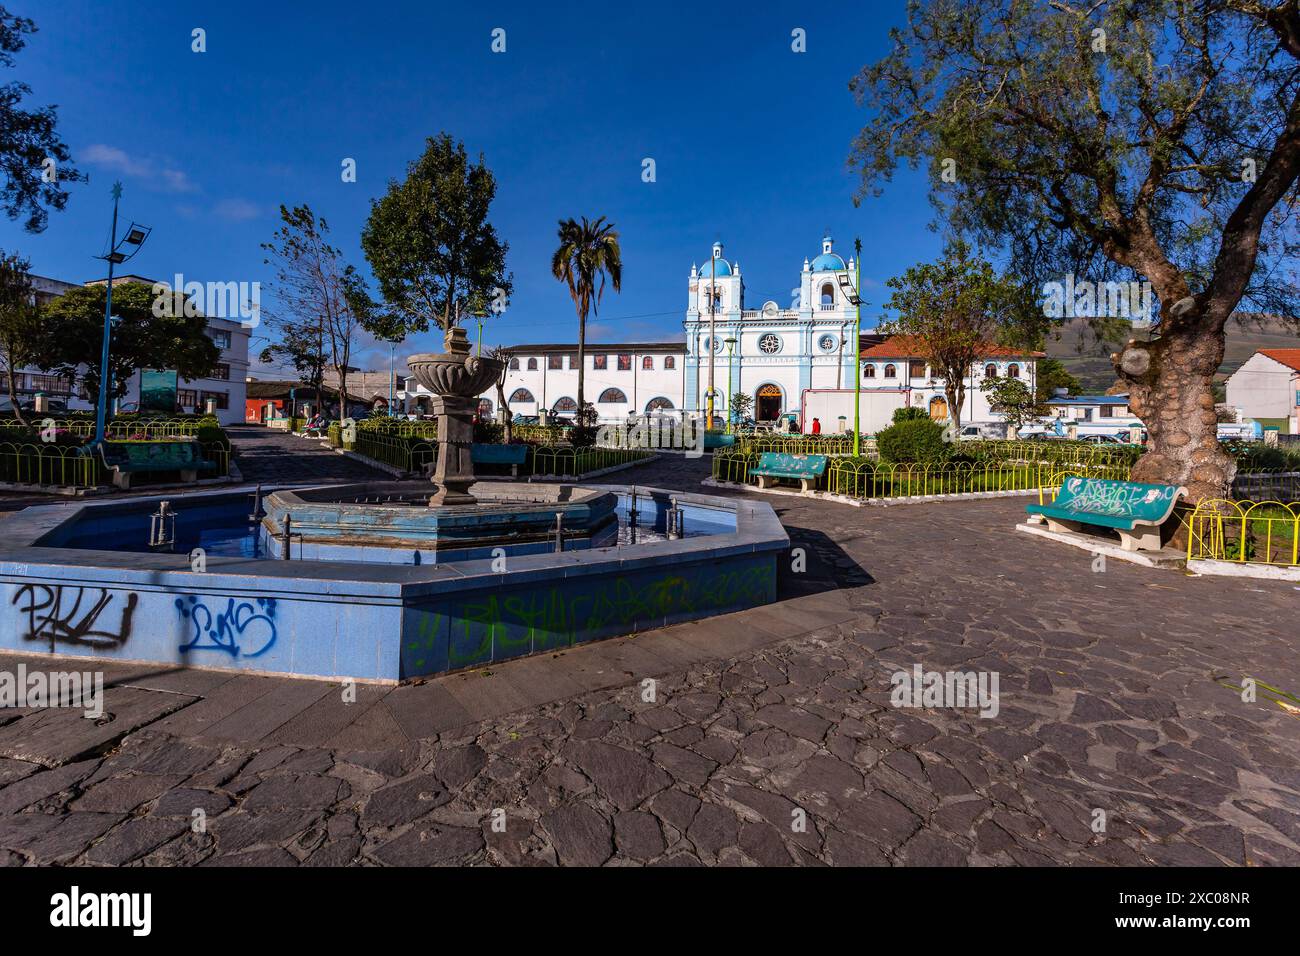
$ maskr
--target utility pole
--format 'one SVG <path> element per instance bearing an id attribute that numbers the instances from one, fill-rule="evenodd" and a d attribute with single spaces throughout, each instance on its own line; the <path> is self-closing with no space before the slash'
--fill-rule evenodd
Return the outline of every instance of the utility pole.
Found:
<path id="1" fill-rule="evenodd" d="M 855 237 L 854 243 L 855 255 L 855 292 L 856 304 L 855 333 L 853 341 L 853 357 L 855 369 L 855 392 L 853 456 L 856 460 L 860 455 L 860 408 L 861 374 L 860 348 L 861 336 L 861 240 Z"/>
<path id="2" fill-rule="evenodd" d="M 718 248 L 716 242 L 712 250 L 709 301 L 710 309 L 710 332 L 708 345 L 709 355 L 709 369 L 707 403 L 706 431 L 713 428 L 715 399 L 715 365 L 714 361 L 716 338 L 716 270 Z"/>

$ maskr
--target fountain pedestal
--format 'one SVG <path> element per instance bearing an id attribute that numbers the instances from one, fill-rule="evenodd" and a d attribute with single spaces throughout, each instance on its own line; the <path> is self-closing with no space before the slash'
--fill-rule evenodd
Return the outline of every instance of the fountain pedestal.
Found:
<path id="1" fill-rule="evenodd" d="M 429 499 L 429 506 L 472 505 L 477 500 L 468 490 L 475 480 L 474 468 L 471 457 L 471 448 L 473 440 L 473 419 L 478 399 L 455 396 L 436 396 L 432 403 L 438 424 L 438 454 L 432 477 L 436 489 Z"/>
<path id="2" fill-rule="evenodd" d="M 407 363 L 418 382 L 434 394 L 433 408 L 438 420 L 438 457 L 432 477 L 436 489 L 429 501 L 430 507 L 474 505 L 477 500 L 468 490 L 475 480 L 471 451 L 473 439 L 473 419 L 480 394 L 497 379 L 504 367 L 502 362 L 470 354 L 469 343 L 464 329 L 457 327 L 446 332 L 444 343 L 447 352 L 439 354 L 420 354 L 411 356 Z"/>

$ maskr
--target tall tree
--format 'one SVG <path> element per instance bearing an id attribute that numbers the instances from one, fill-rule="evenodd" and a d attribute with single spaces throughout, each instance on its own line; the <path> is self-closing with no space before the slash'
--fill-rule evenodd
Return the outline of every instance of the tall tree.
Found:
<path id="1" fill-rule="evenodd" d="M 552 258 L 552 271 L 555 278 L 565 283 L 575 305 L 579 322 L 577 403 L 580 411 L 576 419 L 580 425 L 587 407 L 584 398 L 585 354 L 585 335 L 588 315 L 596 317 L 607 279 L 615 292 L 620 292 L 622 267 L 619 234 L 603 215 L 592 222 L 584 216 L 580 223 L 573 219 L 561 220 L 558 227 L 559 244 Z"/>
<path id="2" fill-rule="evenodd" d="M 7 391 L 15 418 L 23 425 L 27 424 L 17 398 L 17 370 L 36 361 L 40 342 L 45 333 L 42 329 L 31 280 L 29 261 L 16 253 L 6 254 L 0 251 L 0 361 L 4 368 Z"/>
<path id="3" fill-rule="evenodd" d="M 0 85 L 0 170 L 5 178 L 0 188 L 0 206 L 11 221 L 25 217 L 24 228 L 29 232 L 40 232 L 45 228 L 48 217 L 46 206 L 58 210 L 65 207 L 69 195 L 62 184 L 86 180 L 86 176 L 72 165 L 69 150 L 56 133 L 57 107 L 48 106 L 30 110 L 23 108 L 23 100 L 32 92 L 28 85 L 17 81 Z M 12 67 L 17 53 L 25 47 L 28 36 L 37 31 L 31 19 L 12 14 L 0 5 L 0 66 Z"/>
<path id="4" fill-rule="evenodd" d="M 895 291 L 885 307 L 897 316 L 880 324 L 885 333 L 904 336 L 943 381 L 952 426 L 959 427 L 966 396 L 966 380 L 971 368 L 995 339 L 1020 345 L 1033 341 L 1041 317 L 1031 296 L 1017 280 L 998 274 L 990 263 L 974 254 L 967 243 L 957 239 L 947 245 L 939 262 L 910 267 L 902 276 L 889 279 L 888 286 Z"/>
<path id="5" fill-rule="evenodd" d="M 1035 399 L 1040 402 L 1045 402 L 1052 397 L 1057 389 L 1064 389 L 1070 394 L 1076 394 L 1080 387 L 1080 380 L 1070 373 L 1063 363 L 1053 358 L 1043 358 L 1036 363 L 1035 374 Z"/>
<path id="6" fill-rule="evenodd" d="M 359 293 L 365 292 L 361 278 L 353 266 L 345 263 L 339 250 L 329 244 L 329 225 L 306 205 L 291 208 L 280 206 L 281 225 L 269 242 L 261 245 L 268 255 L 264 262 L 275 269 L 275 279 L 271 289 L 272 309 L 263 310 L 269 325 L 281 334 L 280 352 L 298 367 L 323 376 L 326 355 L 338 379 L 340 419 L 348 417 L 347 381 L 352 352 L 362 316 L 358 311 Z M 319 363 L 312 354 L 313 347 L 321 350 Z"/>
<path id="7" fill-rule="evenodd" d="M 113 324 L 110 357 L 110 397 L 120 398 L 126 393 L 132 375 L 139 369 L 175 368 L 180 378 L 191 380 L 210 376 L 220 358 L 221 351 L 206 333 L 207 319 L 193 306 L 187 308 L 179 291 L 161 298 L 150 284 L 132 281 L 115 284 L 113 292 Z M 80 374 L 83 393 L 93 395 L 98 392 L 106 289 L 103 284 L 72 289 L 41 307 L 43 334 L 35 347 L 33 365 L 75 381 Z"/>
<path id="8" fill-rule="evenodd" d="M 900 162 L 928 166 L 934 204 L 951 226 L 1003 247 L 1035 287 L 1074 274 L 1092 283 L 1139 278 L 1148 281 L 1160 304 L 1150 341 L 1133 341 L 1111 358 L 1150 437 L 1149 449 L 1133 471 L 1135 479 L 1186 485 L 1193 497 L 1224 497 L 1236 466 L 1217 441 L 1211 382 L 1224 354 L 1226 322 L 1244 300 L 1258 311 L 1294 317 L 1299 289 L 1294 277 L 1300 173 L 1300 7 L 1295 0 L 1114 0 L 1106 3 L 918 0 L 909 5 L 907 27 L 892 32 L 893 50 L 854 78 L 850 87 L 874 114 L 854 142 L 850 160 L 863 177 L 858 199 L 878 193 Z"/>
<path id="9" fill-rule="evenodd" d="M 503 310 L 513 285 L 504 265 L 508 244 L 500 239 L 487 217 L 496 191 L 495 178 L 480 155 L 477 163 L 470 163 L 464 146 L 445 132 L 427 139 L 424 153 L 409 165 L 405 181 L 390 181 L 386 195 L 372 202 L 371 212 L 360 241 L 384 301 L 402 327 L 401 336 L 427 331 L 433 323 L 449 335 L 464 315 Z"/>

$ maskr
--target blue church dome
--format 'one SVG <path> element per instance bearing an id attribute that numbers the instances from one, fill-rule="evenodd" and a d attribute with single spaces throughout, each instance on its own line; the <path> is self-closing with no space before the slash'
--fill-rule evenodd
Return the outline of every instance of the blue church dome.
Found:
<path id="1" fill-rule="evenodd" d="M 816 257 L 812 262 L 810 267 L 812 272 L 825 271 L 843 271 L 847 269 L 845 262 L 839 255 L 832 252 L 824 252 Z"/>
<path id="2" fill-rule="evenodd" d="M 732 276 L 732 270 L 730 264 L 724 259 L 719 258 L 716 260 L 717 266 L 717 277 Z M 715 260 L 711 259 L 705 261 L 698 274 L 703 277 L 712 277 L 712 267 Z"/>

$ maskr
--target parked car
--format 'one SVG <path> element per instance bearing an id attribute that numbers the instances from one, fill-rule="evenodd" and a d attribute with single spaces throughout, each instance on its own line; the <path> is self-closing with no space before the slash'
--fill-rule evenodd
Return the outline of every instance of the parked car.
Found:
<path id="1" fill-rule="evenodd" d="M 999 422 L 973 422 L 962 426 L 958 439 L 963 441 L 978 440 L 1006 439 L 1007 434 L 1007 427 L 1005 423 Z"/>

